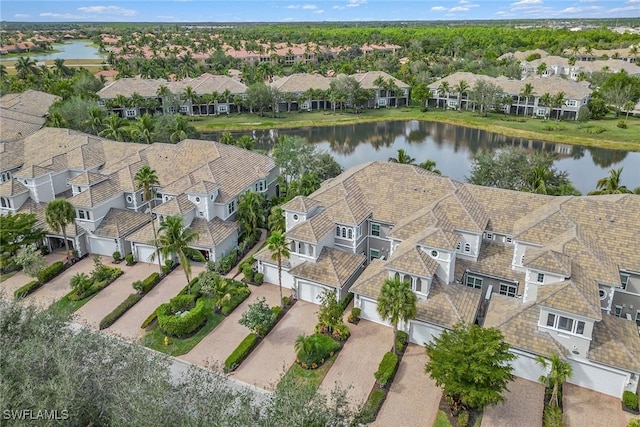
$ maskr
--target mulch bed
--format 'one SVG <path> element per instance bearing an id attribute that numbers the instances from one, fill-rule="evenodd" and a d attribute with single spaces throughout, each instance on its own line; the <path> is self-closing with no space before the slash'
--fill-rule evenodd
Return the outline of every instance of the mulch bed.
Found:
<path id="1" fill-rule="evenodd" d="M 448 403 L 446 398 L 444 394 L 443 394 L 439 404 L 439 409 L 444 412 L 447 416 L 451 424 L 455 427 L 459 426 L 458 421 L 458 416 L 461 411 L 459 410 L 454 412 Z M 482 412 L 477 410 L 471 409 L 466 410 L 469 414 L 469 419 L 468 426 L 474 426 L 477 418 L 482 417 Z"/>

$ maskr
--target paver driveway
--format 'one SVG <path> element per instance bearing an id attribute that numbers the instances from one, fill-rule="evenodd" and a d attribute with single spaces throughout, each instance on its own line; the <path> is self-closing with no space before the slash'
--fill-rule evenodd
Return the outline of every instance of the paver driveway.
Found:
<path id="1" fill-rule="evenodd" d="M 13 293 L 19 288 L 36 279 L 26 275 L 21 271 L 15 274 L 6 280 L 0 283 L 0 293 L 4 293 L 5 297 L 11 298 L 13 297 Z M 55 253 L 46 254 L 45 259 L 48 265 L 50 265 L 57 261 L 64 261 L 67 256 L 63 253 Z"/>
<path id="2" fill-rule="evenodd" d="M 132 283 L 138 280 L 143 280 L 154 272 L 158 272 L 158 264 L 140 263 L 127 267 L 125 263 L 120 263 L 116 267 L 121 268 L 124 274 L 93 298 L 76 312 L 73 317 L 75 322 L 98 329 L 101 320 L 112 311 L 130 295 L 136 291 L 132 288 Z"/>
<path id="3" fill-rule="evenodd" d="M 130 341 L 134 341 L 141 337 L 145 331 L 139 327 L 145 319 L 161 304 L 165 303 L 178 294 L 186 284 L 186 279 L 182 269 L 178 267 L 167 276 L 137 303 L 133 308 L 128 311 L 110 327 L 104 330 L 108 333 L 119 336 Z M 204 267 L 194 265 L 192 268 L 192 277 L 196 277 L 201 271 L 204 271 Z"/>
<path id="4" fill-rule="evenodd" d="M 372 425 L 382 427 L 400 425 L 407 427 L 420 426 L 433 426 L 442 394 L 441 389 L 436 386 L 434 381 L 430 379 L 424 370 L 427 359 L 424 347 L 414 344 L 409 344 L 403 357 L 386 399 L 375 421 Z"/>
<path id="5" fill-rule="evenodd" d="M 389 351 L 393 344 L 393 330 L 389 327 L 365 320 L 361 320 L 358 325 L 348 324 L 351 334 L 320 386 L 320 391 L 328 395 L 335 387 L 336 383 L 342 388 L 348 388 L 348 400 L 354 405 L 354 409 L 359 409 L 366 400 L 375 382 L 374 374 L 385 353 Z"/>
<path id="6" fill-rule="evenodd" d="M 251 385 L 264 389 L 273 390 L 283 374 L 295 360 L 294 342 L 297 336 L 303 333 L 308 334 L 312 333 L 317 320 L 317 313 L 319 306 L 305 301 L 297 301 L 294 306 L 290 309 L 274 328 L 232 375 L 237 379 Z"/>
<path id="7" fill-rule="evenodd" d="M 248 305 L 254 303 L 258 297 L 265 297 L 267 303 L 271 306 L 277 305 L 279 301 L 279 287 L 269 284 L 264 284 L 258 287 L 249 285 L 252 294 L 227 317 L 210 333 L 188 353 L 178 357 L 184 360 L 202 366 L 214 366 L 221 369 L 226 359 L 247 335 L 250 331 L 245 327 L 238 323 L 243 313 L 248 310 Z"/>
<path id="8" fill-rule="evenodd" d="M 544 407 L 544 385 L 540 383 L 527 380 L 522 378 L 516 377 L 516 379 L 508 385 L 509 391 L 504 394 L 505 402 L 496 406 L 488 406 L 484 411 L 481 427 L 509 427 L 513 426 L 524 427 L 541 427 Z"/>
<path id="9" fill-rule="evenodd" d="M 627 418 L 621 407 L 620 399 L 571 384 L 565 383 L 563 386 L 563 420 L 566 427 L 598 427 L 602 426 L 623 427 L 627 426 Z"/>

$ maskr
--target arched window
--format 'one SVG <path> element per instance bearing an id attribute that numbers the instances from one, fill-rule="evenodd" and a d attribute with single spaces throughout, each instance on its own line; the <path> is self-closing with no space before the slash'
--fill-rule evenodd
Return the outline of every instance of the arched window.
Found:
<path id="1" fill-rule="evenodd" d="M 525 254 L 524 253 L 521 257 L 520 262 L 521 265 L 524 265 L 525 258 Z"/>
<path id="2" fill-rule="evenodd" d="M 348 229 L 348 238 L 351 239 L 353 238 L 353 233 L 352 229 Z"/>
<path id="3" fill-rule="evenodd" d="M 404 275 L 403 280 L 404 282 L 408 283 L 412 283 L 412 279 L 411 276 L 407 275 Z"/>
<path id="4" fill-rule="evenodd" d="M 394 276 L 394 277 L 396 280 L 400 280 L 400 275 L 397 271 Z"/>
<path id="5" fill-rule="evenodd" d="M 415 289 L 416 292 L 422 292 L 422 283 L 421 278 L 418 277 L 416 280 L 416 284 Z"/>
<path id="6" fill-rule="evenodd" d="M 336 226 L 336 236 L 339 237 L 340 237 L 340 227 L 338 226 Z"/>
<path id="7" fill-rule="evenodd" d="M 342 227 L 342 237 L 345 238 L 346 238 L 346 228 L 344 227 Z"/>
<path id="8" fill-rule="evenodd" d="M 460 251 L 459 250 L 461 249 L 461 242 L 458 242 L 457 245 L 456 250 Z"/>
<path id="9" fill-rule="evenodd" d="M 466 253 L 470 253 L 471 251 L 471 247 L 469 243 L 465 243 L 464 248 L 464 252 Z"/>

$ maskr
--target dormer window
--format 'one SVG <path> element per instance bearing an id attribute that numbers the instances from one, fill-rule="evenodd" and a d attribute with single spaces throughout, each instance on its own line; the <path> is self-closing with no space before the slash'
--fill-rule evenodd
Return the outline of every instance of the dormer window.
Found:
<path id="1" fill-rule="evenodd" d="M 555 329 L 568 332 L 579 335 L 583 335 L 585 327 L 585 322 L 562 316 L 551 313 L 550 312 L 547 316 L 546 326 Z"/>
<path id="2" fill-rule="evenodd" d="M 201 199 L 199 196 L 196 196 L 195 198 L 195 202 L 198 203 L 200 203 Z"/>
<path id="3" fill-rule="evenodd" d="M 465 243 L 464 248 L 464 252 L 466 253 L 470 253 L 471 251 L 471 247 L 469 243 Z"/>
<path id="4" fill-rule="evenodd" d="M 538 273 L 537 276 L 537 280 L 535 280 L 539 283 L 544 283 L 544 274 L 542 273 Z"/>

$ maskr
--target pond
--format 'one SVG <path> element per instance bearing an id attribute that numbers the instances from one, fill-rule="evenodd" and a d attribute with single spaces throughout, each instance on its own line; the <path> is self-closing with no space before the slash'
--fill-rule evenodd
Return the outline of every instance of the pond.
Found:
<path id="1" fill-rule="evenodd" d="M 396 157 L 398 149 L 403 149 L 419 163 L 429 159 L 434 160 L 442 174 L 463 182 L 469 174 L 473 155 L 484 150 L 494 150 L 507 146 L 520 146 L 532 151 L 556 152 L 557 158 L 555 165 L 557 169 L 567 171 L 571 180 L 579 191 L 585 194 L 594 189 L 598 179 L 607 175 L 610 169 L 624 167 L 622 183 L 631 189 L 640 186 L 640 153 L 546 142 L 516 137 L 510 137 L 481 130 L 435 122 L 411 120 L 367 123 L 339 126 L 265 130 L 232 134 L 236 136 L 248 134 L 258 140 L 258 147 L 268 150 L 279 137 L 285 135 L 297 135 L 331 153 L 339 164 L 345 169 L 369 161 L 386 161 L 391 157 Z M 204 134 L 205 139 L 217 140 L 221 134 Z"/>
<path id="2" fill-rule="evenodd" d="M 102 59 L 106 56 L 98 53 L 98 49 L 94 46 L 92 46 L 90 41 L 75 41 L 73 42 L 53 45 L 53 48 L 60 52 L 48 53 L 40 53 L 29 55 L 30 58 L 37 61 L 61 59 L 69 60 L 72 59 Z M 12 57 L 10 58 L 0 58 L 0 61 L 16 61 L 18 57 Z"/>

